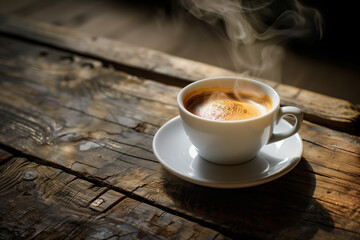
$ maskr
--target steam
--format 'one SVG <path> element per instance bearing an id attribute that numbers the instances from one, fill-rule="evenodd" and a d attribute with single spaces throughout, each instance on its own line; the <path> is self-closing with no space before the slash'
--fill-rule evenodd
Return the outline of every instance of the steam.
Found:
<path id="1" fill-rule="evenodd" d="M 316 41 L 322 38 L 322 17 L 316 9 L 305 7 L 295 0 L 256 0 L 252 1 L 232 0 L 218 0 L 214 1 L 200 0 L 183 0 L 182 4 L 192 15 L 213 25 L 224 25 L 228 36 L 232 59 L 235 65 L 236 70 L 243 73 L 279 81 L 281 80 L 281 63 L 285 56 L 285 50 L 282 44 L 291 39 L 302 39 L 306 41 Z"/>

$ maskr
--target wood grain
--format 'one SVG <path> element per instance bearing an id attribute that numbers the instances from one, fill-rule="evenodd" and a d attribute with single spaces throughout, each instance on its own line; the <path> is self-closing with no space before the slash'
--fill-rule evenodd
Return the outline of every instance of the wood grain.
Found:
<path id="1" fill-rule="evenodd" d="M 0 149 L 0 164 L 2 164 L 6 161 L 10 159 L 13 155 L 6 151 L 2 149 Z"/>
<path id="2" fill-rule="evenodd" d="M 192 81 L 209 77 L 220 76 L 242 76 L 241 74 L 205 64 L 173 56 L 160 52 L 121 42 L 99 37 L 94 37 L 75 31 L 60 27 L 28 20 L 12 16 L 6 16 L 2 15 L 0 18 L 0 32 L 27 39 L 95 58 L 106 64 L 110 64 L 120 69 L 136 75 L 150 78 L 159 81 L 173 84 L 183 86 Z M 305 119 L 331 128 L 359 135 L 360 133 L 360 115 L 358 107 L 346 101 L 290 86 L 261 79 L 259 79 L 275 88 L 281 97 L 283 105 L 292 105 L 300 107 L 305 113 Z"/>
<path id="3" fill-rule="evenodd" d="M 176 98 L 179 88 L 165 85 L 154 81 L 137 77 L 105 66 L 99 61 L 72 53 L 0 36 L 0 144 L 12 154 L 27 157 L 39 164 L 46 164 L 72 174 L 65 178 L 70 182 L 77 177 L 90 189 L 88 182 L 97 185 L 90 197 L 80 194 L 74 206 L 90 207 L 96 212 L 103 210 L 96 205 L 105 199 L 109 199 L 109 205 L 102 208 L 111 211 L 118 201 L 135 207 L 137 221 L 125 218 L 132 223 L 148 227 L 148 218 L 141 219 L 142 212 L 148 212 L 142 206 L 152 206 L 151 214 L 160 217 L 175 214 L 188 222 L 205 226 L 232 238 L 245 237 L 286 239 L 290 238 L 305 239 L 312 237 L 331 239 L 343 238 L 358 239 L 360 235 L 360 194 L 359 177 L 360 141 L 359 137 L 334 130 L 305 121 L 300 133 L 304 141 L 303 159 L 293 171 L 278 180 L 253 188 L 231 190 L 211 189 L 188 183 L 165 171 L 158 163 L 152 151 L 152 138 L 157 129 L 169 119 L 177 115 Z M 70 192 L 63 196 L 59 196 L 59 202 L 74 198 L 78 195 Z M 114 211 L 115 216 L 125 216 L 128 210 Z M 169 221 L 159 230 L 173 229 Z M 72 229 L 73 234 L 82 234 L 80 229 Z M 106 193 L 106 189 L 120 193 Z"/>
<path id="4" fill-rule="evenodd" d="M 128 239 L 138 239 L 142 238 L 163 239 L 225 239 L 222 235 L 210 229 L 168 213 L 144 203 L 132 199 L 105 187 L 99 187 L 92 183 L 74 176 L 61 170 L 31 162 L 23 158 L 13 158 L 5 164 L 0 166 L 0 198 L 1 202 L 0 209 L 0 239 Z M 106 205 L 107 200 L 111 200 L 112 204 L 100 209 L 100 205 Z M 93 203 L 99 199 L 104 199 L 100 204 L 99 200 L 95 210 Z"/>

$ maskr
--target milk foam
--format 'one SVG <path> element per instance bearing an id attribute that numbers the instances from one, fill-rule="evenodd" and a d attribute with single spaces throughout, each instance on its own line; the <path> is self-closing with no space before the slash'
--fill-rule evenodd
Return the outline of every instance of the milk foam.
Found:
<path id="1" fill-rule="evenodd" d="M 250 100 L 245 101 L 241 101 L 226 99 L 221 99 L 217 100 L 212 100 L 202 105 L 197 106 L 193 111 L 193 113 L 201 117 L 212 120 L 223 121 L 228 121 L 243 120 L 256 117 L 266 113 L 266 108 L 260 104 L 254 102 Z"/>

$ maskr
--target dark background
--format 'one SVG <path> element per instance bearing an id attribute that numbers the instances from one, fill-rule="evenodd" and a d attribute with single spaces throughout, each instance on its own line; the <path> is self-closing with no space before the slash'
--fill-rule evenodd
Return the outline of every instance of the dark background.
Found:
<path id="1" fill-rule="evenodd" d="M 226 41 L 225 31 L 221 22 L 211 25 L 194 17 L 186 10 L 182 6 L 179 1 L 160 0 L 154 1 L 137 0 L 133 1 L 115 0 L 65 0 L 61 1 L 45 0 L 0 0 L 0 14 L 11 14 L 30 19 L 66 27 L 95 36 L 102 36 L 165 52 L 177 56 L 195 60 L 228 69 L 235 70 Z M 300 0 L 303 5 L 315 8 L 320 12 L 323 18 L 323 37 L 319 40 L 316 36 L 298 39 L 294 38 L 282 43 L 287 51 L 280 73 L 282 83 L 344 99 L 356 104 L 360 104 L 360 70 L 358 30 L 359 16 L 358 10 L 354 3 L 349 1 L 340 1 Z M 272 7 L 282 10 L 287 8 L 289 4 L 295 1 L 274 0 Z M 258 76 L 273 80 L 270 73 Z M 243 1 L 243 3 L 252 3 L 252 1 Z M 267 19 L 271 24 L 272 18 Z"/>
<path id="2" fill-rule="evenodd" d="M 353 1 L 335 1 L 303 0 L 301 1 L 304 5 L 316 8 L 322 15 L 324 22 L 324 30 L 322 39 L 311 43 L 298 42 L 293 45 L 294 48 L 311 56 L 318 57 L 323 60 L 330 61 L 359 70 L 360 64 L 359 66 L 360 60 L 359 55 L 360 51 L 359 32 L 360 15 L 359 8 L 355 5 Z"/>

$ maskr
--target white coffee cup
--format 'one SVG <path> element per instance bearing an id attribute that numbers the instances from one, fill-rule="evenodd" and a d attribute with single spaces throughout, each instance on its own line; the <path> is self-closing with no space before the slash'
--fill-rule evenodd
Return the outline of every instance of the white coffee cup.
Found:
<path id="1" fill-rule="evenodd" d="M 303 118 L 303 114 L 301 110 L 295 107 L 285 106 L 287 107 L 280 107 L 280 98 L 276 91 L 269 86 L 259 81 L 247 78 L 231 77 L 216 77 L 196 81 L 183 88 L 179 93 L 177 99 L 180 115 L 185 132 L 194 146 L 195 146 L 200 156 L 209 161 L 218 164 L 239 164 L 250 160 L 256 156 L 256 155 L 265 144 L 269 144 L 289 137 L 296 133 L 300 128 Z M 245 120 L 227 121 L 219 121 L 206 119 L 196 115 L 187 110 L 184 105 L 185 98 L 191 93 L 200 89 L 216 87 L 233 89 L 235 87 L 243 89 L 249 89 L 258 93 L 267 95 L 272 100 L 272 106 L 267 112 L 259 116 Z M 294 117 L 296 121 L 293 127 L 280 133 L 273 133 L 274 127 L 284 115 L 290 115 Z"/>

